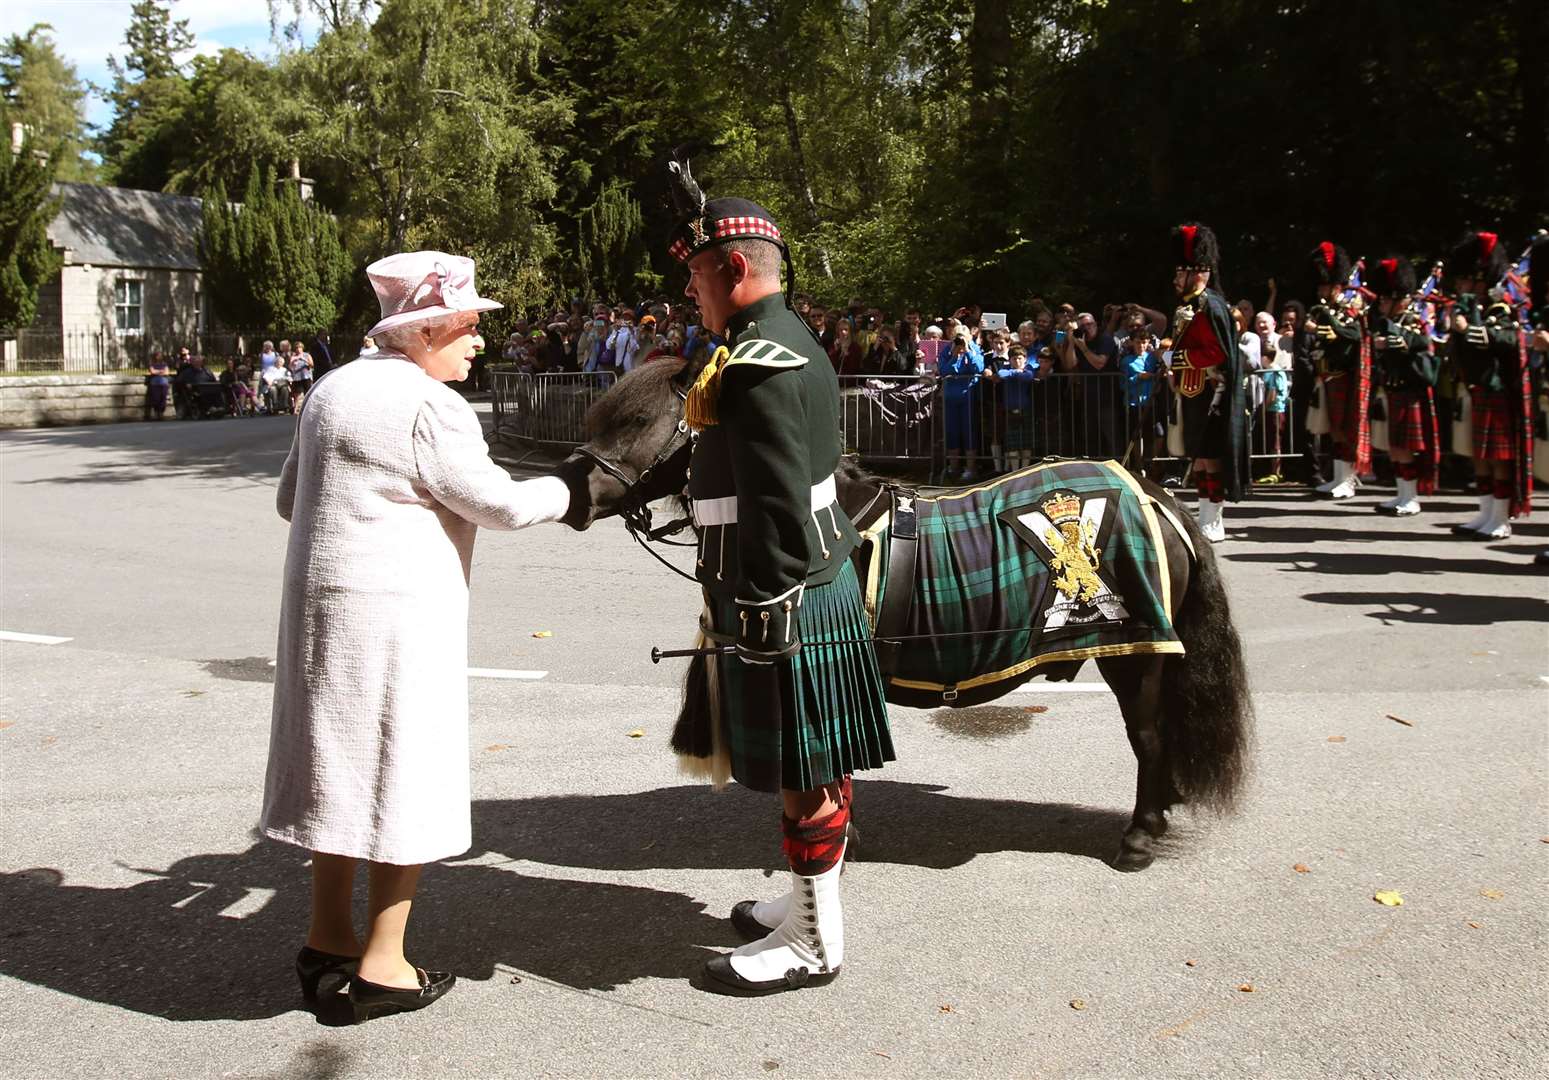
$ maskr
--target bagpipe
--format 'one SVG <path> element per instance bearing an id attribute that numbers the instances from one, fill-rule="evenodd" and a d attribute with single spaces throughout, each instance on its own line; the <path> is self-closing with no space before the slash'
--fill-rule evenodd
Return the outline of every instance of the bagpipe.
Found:
<path id="1" fill-rule="evenodd" d="M 1308 312 L 1309 318 L 1321 326 L 1343 326 L 1352 320 L 1364 323 L 1368 304 L 1376 295 L 1364 285 L 1363 276 L 1365 267 L 1364 258 L 1358 258 L 1354 262 L 1345 284 L 1338 294 L 1339 307 L 1323 302 L 1316 303 Z"/>

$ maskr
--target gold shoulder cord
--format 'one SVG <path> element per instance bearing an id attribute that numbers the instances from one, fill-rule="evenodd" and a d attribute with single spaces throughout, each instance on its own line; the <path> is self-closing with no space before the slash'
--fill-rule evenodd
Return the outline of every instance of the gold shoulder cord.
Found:
<path id="1" fill-rule="evenodd" d="M 698 376 L 687 394 L 685 405 L 685 421 L 697 431 L 718 424 L 717 407 L 720 377 L 729 352 L 726 346 L 720 346 Z"/>

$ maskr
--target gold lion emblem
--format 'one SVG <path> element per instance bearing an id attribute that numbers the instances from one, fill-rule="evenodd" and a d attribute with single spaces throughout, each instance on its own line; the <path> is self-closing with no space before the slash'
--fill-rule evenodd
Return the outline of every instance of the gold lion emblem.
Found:
<path id="1" fill-rule="evenodd" d="M 1105 591 L 1098 572 L 1100 552 L 1096 545 L 1097 525 L 1082 519 L 1080 499 L 1070 494 L 1058 494 L 1045 501 L 1041 507 L 1052 525 L 1041 538 L 1052 555 L 1049 561 L 1055 589 L 1069 601 L 1089 604 Z"/>

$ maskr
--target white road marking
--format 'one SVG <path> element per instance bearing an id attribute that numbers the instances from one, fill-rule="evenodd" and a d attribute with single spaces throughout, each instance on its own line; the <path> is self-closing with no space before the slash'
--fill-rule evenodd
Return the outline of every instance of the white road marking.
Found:
<path id="1" fill-rule="evenodd" d="M 467 671 L 468 677 L 477 678 L 536 681 L 546 678 L 548 671 L 468 667 Z M 273 660 L 269 660 L 268 667 L 275 667 L 277 663 Z"/>
<path id="2" fill-rule="evenodd" d="M 1108 692 L 1109 688 L 1105 683 L 1064 683 L 1030 682 L 1017 687 L 1011 692 L 1016 693 L 1069 693 L 1092 692 Z"/>
<path id="3" fill-rule="evenodd" d="M 471 667 L 466 670 L 470 677 L 481 678 L 523 680 L 541 680 L 547 676 L 547 671 L 482 668 Z"/>
<path id="4" fill-rule="evenodd" d="M 0 640 L 43 645 L 57 645 L 71 641 L 74 638 L 56 636 L 33 634 L 9 631 L 0 631 Z"/>

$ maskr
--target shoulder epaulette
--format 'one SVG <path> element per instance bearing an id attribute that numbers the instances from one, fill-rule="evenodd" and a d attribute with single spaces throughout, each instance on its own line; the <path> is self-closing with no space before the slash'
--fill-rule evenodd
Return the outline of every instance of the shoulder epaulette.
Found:
<path id="1" fill-rule="evenodd" d="M 726 365 L 727 367 L 742 364 L 774 368 L 793 368 L 803 366 L 809 359 L 769 339 L 752 338 L 738 343 L 732 351 Z"/>

